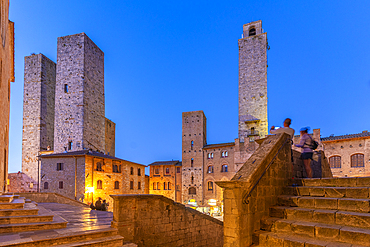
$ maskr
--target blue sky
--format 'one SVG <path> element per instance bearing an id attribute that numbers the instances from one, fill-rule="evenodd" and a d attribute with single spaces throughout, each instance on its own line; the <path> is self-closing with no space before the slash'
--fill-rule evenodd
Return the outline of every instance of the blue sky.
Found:
<path id="1" fill-rule="evenodd" d="M 9 165 L 9 172 L 21 171 L 22 117 L 24 58 L 32 53 L 42 53 L 56 62 L 57 37 L 84 32 L 105 52 L 105 82 L 106 116 L 116 123 L 116 156 L 128 160 L 147 165 L 152 162 L 162 160 L 181 159 L 181 114 L 185 111 L 204 110 L 208 122 L 208 143 L 232 142 L 238 135 L 238 41 L 241 37 L 243 24 L 261 19 L 271 48 L 268 52 L 268 125 L 280 125 L 286 116 L 292 118 L 292 127 L 297 130 L 302 127 L 320 128 L 322 137 L 361 132 L 369 129 L 370 57 L 370 1 L 364 1 L 151 1 L 128 1 L 62 0 L 44 1 L 10 0 L 10 19 L 15 22 L 16 80 L 11 89 L 11 115 Z"/>

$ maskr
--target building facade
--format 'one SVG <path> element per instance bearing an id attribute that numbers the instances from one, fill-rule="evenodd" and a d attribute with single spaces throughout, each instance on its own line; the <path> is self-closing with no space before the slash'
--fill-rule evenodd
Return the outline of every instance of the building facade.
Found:
<path id="1" fill-rule="evenodd" d="M 39 152 L 49 149 L 54 146 L 54 119 L 55 97 L 55 87 L 56 65 L 55 63 L 42 54 L 38 54 L 25 57 L 24 76 L 24 88 L 23 111 L 22 153 L 22 172 L 28 175 L 31 180 L 35 183 L 37 183 L 39 170 L 38 159 Z"/>
<path id="2" fill-rule="evenodd" d="M 0 61 L 0 111 L 2 112 L 2 116 L 0 120 L 0 192 L 4 192 L 7 191 L 8 164 L 9 142 L 9 131 L 10 97 L 10 88 L 11 82 L 14 82 L 14 23 L 9 20 L 9 0 L 1 0 L 0 13 Z"/>
<path id="3" fill-rule="evenodd" d="M 330 164 L 331 169 L 333 176 L 338 177 L 357 177 L 370 176 L 370 132 L 364 130 L 362 133 L 334 136 L 334 135 L 320 139 L 324 147 L 325 156 L 326 156 Z"/>
<path id="4" fill-rule="evenodd" d="M 149 194 L 156 194 L 165 196 L 177 202 L 181 203 L 182 193 L 182 162 L 178 161 L 161 161 L 155 162 L 150 164 L 149 189 Z"/>
<path id="5" fill-rule="evenodd" d="M 88 150 L 101 152 L 113 157 L 115 156 L 115 123 L 105 117 L 104 72 L 104 54 L 94 42 L 84 33 L 58 37 L 57 52 L 57 64 L 41 54 L 25 57 L 23 120 L 22 163 L 22 172 L 31 178 L 37 186 L 40 180 L 40 164 L 38 160 L 39 153 L 48 150 L 52 150 L 56 153 L 81 151 Z"/>
<path id="6" fill-rule="evenodd" d="M 44 154 L 40 155 L 41 163 L 41 192 L 52 192 L 60 194 L 73 199 L 88 203 L 95 202 L 99 197 L 113 205 L 110 195 L 115 194 L 145 194 L 145 165 L 143 165 L 93 151 L 86 150 L 72 152 Z"/>

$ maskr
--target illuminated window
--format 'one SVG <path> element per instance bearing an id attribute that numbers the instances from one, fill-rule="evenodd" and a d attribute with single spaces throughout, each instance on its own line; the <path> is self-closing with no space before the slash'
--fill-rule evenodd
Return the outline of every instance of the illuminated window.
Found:
<path id="1" fill-rule="evenodd" d="M 222 165 L 221 172 L 228 172 L 228 165 L 224 164 L 226 165 Z"/>
<path id="2" fill-rule="evenodd" d="M 114 185 L 114 189 L 119 189 L 119 181 L 115 181 Z"/>
<path id="3" fill-rule="evenodd" d="M 333 168 L 341 168 L 341 157 L 339 156 L 334 156 L 329 158 L 330 167 Z"/>
<path id="4" fill-rule="evenodd" d="M 97 182 L 97 189 L 102 189 L 102 182 L 103 181 L 99 180 Z"/>
<path id="5" fill-rule="evenodd" d="M 213 165 L 209 165 L 207 169 L 207 173 L 214 173 L 214 169 Z"/>
<path id="6" fill-rule="evenodd" d="M 214 182 L 210 181 L 208 183 L 208 189 L 209 191 L 213 191 L 213 183 Z"/>
<path id="7" fill-rule="evenodd" d="M 351 156 L 351 167 L 364 167 L 364 155 L 362 154 L 355 154 Z"/>
<path id="8" fill-rule="evenodd" d="M 196 195 L 196 188 L 194 187 L 190 187 L 188 191 L 189 195 Z"/>

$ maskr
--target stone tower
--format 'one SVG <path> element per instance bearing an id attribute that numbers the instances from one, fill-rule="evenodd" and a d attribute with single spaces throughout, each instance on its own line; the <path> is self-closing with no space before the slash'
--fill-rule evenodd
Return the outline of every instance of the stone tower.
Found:
<path id="1" fill-rule="evenodd" d="M 90 149 L 105 152 L 105 110 L 104 87 L 104 54 L 84 32 L 79 34 L 71 35 L 58 38 L 57 51 L 57 68 L 55 96 L 55 113 L 54 152 L 58 153 L 66 151 L 75 151 L 85 149 Z"/>
<path id="2" fill-rule="evenodd" d="M 206 118 L 203 111 L 194 111 L 190 112 L 182 112 L 182 167 L 183 171 L 182 176 L 182 181 L 183 185 L 182 192 L 182 201 L 184 204 L 195 203 L 198 205 L 202 205 L 203 195 L 203 153 L 202 149 L 207 144 L 206 137 Z"/>
<path id="3" fill-rule="evenodd" d="M 251 141 L 258 138 L 262 138 L 268 134 L 267 109 L 267 51 L 268 47 L 267 38 L 267 34 L 263 32 L 261 19 L 260 21 L 253 22 L 243 25 L 243 38 L 238 40 L 239 50 L 239 131 L 238 135 L 241 142 L 245 142 L 247 138 Z"/>
<path id="4" fill-rule="evenodd" d="M 48 146 L 53 147 L 54 141 L 54 117 L 55 93 L 54 95 L 56 80 L 56 64 L 52 61 L 42 54 L 38 54 L 25 57 L 24 76 L 24 91 L 23 114 L 22 158 L 22 172 L 26 174 L 37 183 L 38 179 L 38 159 L 37 161 L 38 152 L 46 150 Z"/>

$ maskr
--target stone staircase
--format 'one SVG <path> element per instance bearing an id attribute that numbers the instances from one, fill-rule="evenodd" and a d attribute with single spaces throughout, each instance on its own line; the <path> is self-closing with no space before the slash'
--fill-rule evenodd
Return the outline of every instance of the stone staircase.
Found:
<path id="1" fill-rule="evenodd" d="M 14 195 L 0 195 L 0 246 L 20 246 L 24 247 L 43 246 L 100 246 L 113 247 L 122 246 L 129 247 L 137 245 L 129 243 L 124 244 L 122 236 L 118 235 L 118 231 L 114 228 L 91 229 L 71 228 L 67 227 L 68 222 L 61 217 L 27 199 Z"/>
<path id="2" fill-rule="evenodd" d="M 346 246 L 351 247 L 370 246 L 370 177 L 364 177 L 360 178 L 334 178 L 312 179 L 296 179 L 292 185 L 284 188 L 283 195 L 278 197 L 278 205 L 270 208 L 270 216 L 261 220 L 261 230 L 255 232 L 253 238 L 254 245 L 263 246 L 300 246 L 305 247 L 332 246 Z"/>

